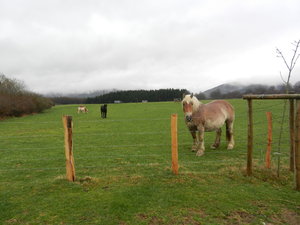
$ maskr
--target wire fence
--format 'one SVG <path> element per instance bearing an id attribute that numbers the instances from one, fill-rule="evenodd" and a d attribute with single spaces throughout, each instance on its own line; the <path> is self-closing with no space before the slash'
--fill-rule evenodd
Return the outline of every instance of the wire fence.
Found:
<path id="1" fill-rule="evenodd" d="M 97 172 L 116 169 L 118 173 L 126 172 L 130 169 L 141 172 L 141 167 L 148 171 L 151 167 L 161 171 L 169 170 L 171 166 L 171 154 L 170 117 L 160 118 L 132 118 L 101 120 L 75 120 L 73 135 L 76 173 L 93 173 L 97 168 Z M 9 173 L 47 173 L 51 171 L 52 176 L 56 173 L 60 174 L 65 170 L 64 145 L 64 136 L 61 120 L 53 121 L 21 122 L 2 121 L 5 127 L 0 136 L 1 145 L 0 150 L 0 170 L 2 174 Z M 244 112 L 236 115 L 235 130 L 235 150 L 231 150 L 229 155 L 224 148 L 220 150 L 209 150 L 209 144 L 213 143 L 214 134 L 205 134 L 206 149 L 206 157 L 201 159 L 190 151 L 192 140 L 188 131 L 183 122 L 179 124 L 178 131 L 180 164 L 183 173 L 190 172 L 213 173 L 204 167 L 208 165 L 234 165 L 242 167 L 245 163 L 247 140 L 247 114 L 245 109 Z M 258 116 L 254 121 L 254 159 L 262 163 L 264 159 L 264 155 L 267 141 L 267 122 L 265 116 Z M 280 111 L 273 115 L 274 132 L 273 143 L 279 141 L 276 131 L 277 127 L 281 122 Z M 289 139 L 288 135 L 283 135 L 283 148 L 287 149 L 280 152 L 281 157 L 288 157 Z M 262 115 L 271 108 L 259 103 L 255 109 L 255 113 Z M 288 121 L 284 120 L 284 130 L 288 130 Z M 281 101 L 272 107 L 278 107 L 282 105 Z M 274 148 L 273 155 L 280 154 Z M 149 122 L 152 126 L 143 126 Z M 213 174 L 218 174 L 219 170 L 215 170 Z M 143 172 L 150 176 L 152 172 Z"/>

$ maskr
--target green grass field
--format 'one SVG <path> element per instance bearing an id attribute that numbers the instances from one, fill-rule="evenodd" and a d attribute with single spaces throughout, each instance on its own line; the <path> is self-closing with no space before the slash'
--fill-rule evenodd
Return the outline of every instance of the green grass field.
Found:
<path id="1" fill-rule="evenodd" d="M 293 174 L 289 172 L 289 138 L 287 117 L 284 124 L 280 154 L 278 154 L 278 142 L 281 118 L 283 110 L 283 101 L 254 101 L 254 173 L 252 177 L 245 176 L 247 144 L 247 102 L 243 100 L 230 100 L 236 110 L 235 133 L 236 147 L 232 150 L 227 150 L 223 131 L 221 147 L 216 151 L 209 148 L 214 139 L 214 133 L 205 133 L 205 156 L 197 157 L 190 150 L 192 139 L 184 123 L 180 102 L 114 104 L 108 105 L 108 119 L 100 119 L 99 105 L 88 105 L 89 114 L 77 114 L 77 105 L 67 105 L 57 106 L 41 114 L 4 120 L 0 122 L 0 224 L 144 224 L 300 224 L 300 192 L 295 191 Z M 62 115 L 73 115 L 73 134 L 76 182 L 68 182 L 65 178 L 64 133 L 62 122 Z M 172 113 L 178 113 L 179 171 L 179 175 L 173 175 L 171 171 L 171 149 L 170 118 Z M 274 119 L 272 169 L 264 169 L 264 157 L 267 140 L 267 132 L 266 111 L 272 111 Z M 276 176 L 278 157 L 280 155 L 280 178 Z"/>

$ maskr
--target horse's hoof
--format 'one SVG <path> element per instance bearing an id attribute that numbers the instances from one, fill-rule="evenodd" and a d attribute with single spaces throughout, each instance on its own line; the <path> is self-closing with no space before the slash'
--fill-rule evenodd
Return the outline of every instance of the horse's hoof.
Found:
<path id="1" fill-rule="evenodd" d="M 197 150 L 197 145 L 192 145 L 191 151 L 194 152 L 198 151 Z"/>
<path id="2" fill-rule="evenodd" d="M 196 154 L 196 156 L 202 156 L 204 154 L 204 150 L 198 150 Z"/>
<path id="3" fill-rule="evenodd" d="M 214 144 L 209 147 L 212 149 L 216 149 L 220 146 Z"/>
<path id="4" fill-rule="evenodd" d="M 235 147 L 231 144 L 229 144 L 227 148 L 229 150 L 231 150 Z"/>

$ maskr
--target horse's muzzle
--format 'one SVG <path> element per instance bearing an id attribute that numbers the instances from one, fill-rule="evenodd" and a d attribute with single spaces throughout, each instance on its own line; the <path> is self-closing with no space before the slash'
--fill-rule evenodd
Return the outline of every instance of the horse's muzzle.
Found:
<path id="1" fill-rule="evenodd" d="M 186 115 L 185 119 L 186 119 L 187 122 L 191 122 L 192 120 L 192 116 L 190 115 Z"/>

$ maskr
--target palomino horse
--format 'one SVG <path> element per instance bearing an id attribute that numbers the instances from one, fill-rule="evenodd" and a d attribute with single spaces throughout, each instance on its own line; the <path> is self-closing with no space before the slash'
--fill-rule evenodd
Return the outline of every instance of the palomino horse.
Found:
<path id="1" fill-rule="evenodd" d="M 228 143 L 227 149 L 233 149 L 234 145 L 233 126 L 235 115 L 233 106 L 229 102 L 222 100 L 216 100 L 206 104 L 201 103 L 192 93 L 191 95 L 185 95 L 182 101 L 183 110 L 185 118 L 185 122 L 193 138 L 192 151 L 197 151 L 196 155 L 199 156 L 203 155 L 205 150 L 204 143 L 204 131 L 216 131 L 215 143 L 210 147 L 214 149 L 219 147 L 220 143 L 221 131 L 221 127 L 226 123 L 226 136 Z M 198 130 L 198 141 L 196 134 Z"/>
<path id="2" fill-rule="evenodd" d="M 107 104 L 105 104 L 100 107 L 101 112 L 101 116 L 102 118 L 106 118 L 107 114 Z"/>
<path id="3" fill-rule="evenodd" d="M 79 106 L 77 110 L 77 113 L 81 113 L 80 112 L 84 113 L 88 113 L 88 111 L 87 107 L 83 106 Z"/>

